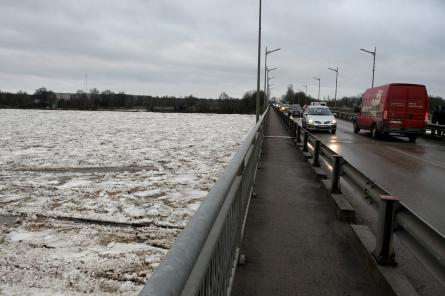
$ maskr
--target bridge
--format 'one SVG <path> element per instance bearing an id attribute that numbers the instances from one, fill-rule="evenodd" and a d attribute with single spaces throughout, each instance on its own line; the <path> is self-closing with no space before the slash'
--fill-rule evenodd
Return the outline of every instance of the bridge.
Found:
<path id="1" fill-rule="evenodd" d="M 443 180 L 445 165 L 445 147 L 442 142 L 420 138 L 415 145 L 397 137 L 378 141 L 370 138 L 365 132 L 354 135 L 351 122 L 338 120 L 337 134 L 307 133 L 299 123 L 273 108 L 264 113 L 163 261 L 146 284 L 140 295 L 387 295 L 445 295 L 445 222 L 443 218 L 445 187 Z M 339 117 L 347 119 L 347 115 L 341 113 Z"/>

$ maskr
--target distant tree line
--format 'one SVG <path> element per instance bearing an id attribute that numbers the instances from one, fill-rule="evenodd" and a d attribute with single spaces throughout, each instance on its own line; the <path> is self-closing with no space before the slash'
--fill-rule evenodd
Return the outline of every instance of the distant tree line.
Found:
<path id="1" fill-rule="evenodd" d="M 306 95 L 303 91 L 294 92 L 292 85 L 289 85 L 286 91 L 286 93 L 281 96 L 281 102 L 291 104 L 299 104 L 302 106 L 306 104 L 310 104 L 312 102 L 317 101 L 317 99 Z M 334 106 L 342 108 L 353 108 L 361 104 L 361 95 L 357 95 L 355 96 L 343 97 L 335 101 L 333 98 L 329 98 L 326 100 L 328 107 L 334 107 Z M 431 113 L 436 107 L 440 106 L 445 105 L 445 101 L 442 97 L 436 96 L 429 96 L 429 108 Z"/>
<path id="2" fill-rule="evenodd" d="M 96 110 L 133 109 L 144 109 L 148 111 L 171 112 L 206 113 L 229 113 L 250 114 L 255 113 L 256 107 L 256 91 L 247 91 L 242 98 L 233 98 L 223 92 L 218 99 L 206 99 L 198 98 L 192 95 L 186 97 L 180 98 L 170 96 L 156 97 L 144 95 L 130 95 L 123 92 L 115 93 L 109 90 L 100 91 L 96 89 L 92 89 L 87 93 L 79 89 L 76 93 L 71 94 L 65 93 L 56 93 L 43 87 L 36 90 L 33 95 L 20 91 L 16 93 L 0 92 L 0 108 L 29 108 L 52 109 Z M 264 93 L 261 91 L 260 96 L 261 101 L 259 106 L 263 106 Z"/>

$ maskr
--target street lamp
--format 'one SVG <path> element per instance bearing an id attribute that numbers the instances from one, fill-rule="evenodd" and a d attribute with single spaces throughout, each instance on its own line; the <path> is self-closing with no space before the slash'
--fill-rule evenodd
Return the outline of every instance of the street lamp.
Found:
<path id="1" fill-rule="evenodd" d="M 321 77 L 316 78 L 318 77 L 313 77 L 313 79 L 318 80 L 318 102 L 320 99 L 320 85 Z"/>
<path id="2" fill-rule="evenodd" d="M 268 69 L 267 68 L 267 55 L 274 52 L 281 50 L 281 48 L 279 48 L 272 50 L 268 51 L 266 45 L 265 54 L 265 77 L 266 77 Z M 266 89 L 266 79 L 264 82 L 264 89 Z M 271 71 L 270 69 L 269 71 Z"/>
<path id="3" fill-rule="evenodd" d="M 374 86 L 374 81 L 375 67 L 375 63 L 376 51 L 376 47 L 374 47 L 374 52 L 363 49 L 360 49 L 360 50 L 368 53 L 372 55 L 373 55 L 373 64 L 372 73 L 373 71 L 372 78 L 372 89 Z"/>
<path id="4" fill-rule="evenodd" d="M 266 45 L 265 54 L 265 67 L 264 90 L 265 95 L 266 93 L 266 83 L 268 70 L 267 67 L 267 58 L 268 54 L 281 50 L 281 48 L 279 48 L 272 50 L 268 51 Z M 266 97 L 264 100 L 264 105 L 265 107 L 267 103 L 266 101 Z"/>
<path id="5" fill-rule="evenodd" d="M 258 40 L 258 55 L 257 74 L 257 89 L 256 108 L 256 122 L 260 121 L 259 120 L 259 114 L 260 108 L 259 104 L 260 98 L 260 73 L 261 53 L 261 12 L 262 2 L 263 1 L 259 0 L 259 21 Z"/>
<path id="6" fill-rule="evenodd" d="M 337 65 L 336 69 L 330 68 L 331 67 L 327 68 L 332 71 L 336 72 L 336 77 L 335 92 L 334 103 L 334 107 L 336 107 L 337 90 L 337 86 L 338 74 L 338 67 Z"/>
<path id="7" fill-rule="evenodd" d="M 277 67 L 269 69 L 266 67 L 265 83 L 265 87 L 264 91 L 266 95 L 265 103 L 266 105 L 266 98 L 268 102 L 270 94 L 269 84 L 269 80 L 271 79 L 268 79 L 269 75 L 269 72 L 275 70 L 276 70 L 279 68 Z M 267 82 L 267 88 L 266 85 L 266 80 Z"/>

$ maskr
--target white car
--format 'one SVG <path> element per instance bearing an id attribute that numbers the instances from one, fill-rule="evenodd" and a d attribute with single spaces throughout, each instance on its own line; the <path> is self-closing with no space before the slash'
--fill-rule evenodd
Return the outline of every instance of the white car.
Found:
<path id="1" fill-rule="evenodd" d="M 317 130 L 324 131 L 328 131 L 335 134 L 337 125 L 336 124 L 336 120 L 334 116 L 331 112 L 329 108 L 325 106 L 308 106 L 303 113 L 302 124 L 305 129 L 309 131 Z"/>

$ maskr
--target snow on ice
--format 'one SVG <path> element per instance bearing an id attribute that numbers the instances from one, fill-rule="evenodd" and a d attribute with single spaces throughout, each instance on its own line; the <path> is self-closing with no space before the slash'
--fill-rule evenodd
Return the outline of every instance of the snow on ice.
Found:
<path id="1" fill-rule="evenodd" d="M 189 114 L 134 112 L 90 112 L 68 111 L 0 110 L 0 295 L 81 295 L 85 293 L 97 295 L 136 295 L 159 263 L 210 189 L 228 161 L 254 124 L 254 117 L 240 115 Z"/>

